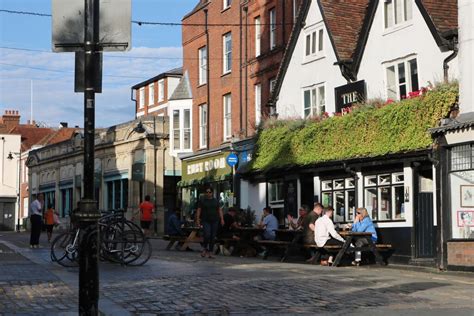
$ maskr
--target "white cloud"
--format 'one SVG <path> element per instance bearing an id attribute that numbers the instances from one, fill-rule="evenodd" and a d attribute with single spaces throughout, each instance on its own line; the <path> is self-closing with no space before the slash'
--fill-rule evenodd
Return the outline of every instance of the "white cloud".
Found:
<path id="1" fill-rule="evenodd" d="M 60 121 L 69 122 L 70 126 L 78 125 L 83 127 L 83 93 L 74 93 L 74 54 L 70 53 L 55 54 L 51 53 L 17 51 L 5 49 L 0 49 L 0 110 L 2 114 L 5 109 L 12 109 L 19 110 L 22 116 L 22 123 L 30 118 L 30 82 L 33 81 L 33 93 L 34 119 L 56 127 Z M 102 94 L 96 94 L 96 126 L 104 127 L 130 120 L 134 118 L 134 103 L 130 99 L 130 88 L 135 84 L 148 79 L 163 72 L 182 65 L 182 54 L 181 47 L 163 47 L 159 48 L 137 47 L 126 53 L 106 53 L 103 60 L 103 79 Z M 126 56 L 142 57 L 147 59 L 135 58 L 121 58 Z M 48 71 L 40 69 L 57 70 Z M 155 57 L 164 58 L 168 59 L 159 59 Z"/>

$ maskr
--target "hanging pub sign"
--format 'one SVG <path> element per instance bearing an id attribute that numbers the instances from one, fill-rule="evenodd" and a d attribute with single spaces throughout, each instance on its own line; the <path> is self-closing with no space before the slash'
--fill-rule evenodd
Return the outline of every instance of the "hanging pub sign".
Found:
<path id="1" fill-rule="evenodd" d="M 361 80 L 356 82 L 351 83 L 341 86 L 335 88 L 336 113 L 340 113 L 344 114 L 349 112 L 351 107 L 356 104 L 365 101 L 366 91 L 365 80 Z"/>

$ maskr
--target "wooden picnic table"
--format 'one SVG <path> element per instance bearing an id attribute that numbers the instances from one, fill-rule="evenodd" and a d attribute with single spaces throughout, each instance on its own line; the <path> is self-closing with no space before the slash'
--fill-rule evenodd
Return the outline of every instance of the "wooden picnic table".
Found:
<path id="1" fill-rule="evenodd" d="M 237 227 L 231 230 L 238 238 L 237 246 L 234 251 L 239 252 L 242 254 L 248 252 L 246 251 L 250 248 L 257 250 L 257 242 L 254 240 L 256 236 L 260 235 L 265 231 L 263 228 L 255 227 Z"/>
<path id="2" fill-rule="evenodd" d="M 342 247 L 339 251 L 333 263 L 335 267 L 339 266 L 341 260 L 344 254 L 355 251 L 364 251 L 368 250 L 372 252 L 375 256 L 377 263 L 384 264 L 383 258 L 378 251 L 376 246 L 372 239 L 372 233 L 368 232 L 361 232 L 343 231 L 338 232 L 345 240 L 345 241 Z M 367 246 L 359 247 L 354 248 L 350 247 L 352 243 L 355 243 L 359 238 L 363 238 L 367 240 L 368 244 Z"/>
<path id="3" fill-rule="evenodd" d="M 186 234 L 187 232 L 187 237 L 184 239 L 183 243 L 180 247 L 180 250 L 186 250 L 189 246 L 190 243 L 201 243 L 203 238 L 198 236 L 198 232 L 200 232 L 202 228 L 197 226 L 193 226 L 191 227 L 183 227 L 182 229 Z"/>

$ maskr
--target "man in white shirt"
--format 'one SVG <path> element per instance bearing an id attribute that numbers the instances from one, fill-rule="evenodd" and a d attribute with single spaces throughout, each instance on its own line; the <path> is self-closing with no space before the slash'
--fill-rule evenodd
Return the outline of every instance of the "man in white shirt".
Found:
<path id="1" fill-rule="evenodd" d="M 44 201 L 43 193 L 42 195 L 41 193 L 37 195 L 35 200 L 31 203 L 30 208 L 30 214 L 31 227 L 30 244 L 30 248 L 38 248 L 42 225 L 42 213 Z"/>
<path id="2" fill-rule="evenodd" d="M 327 245 L 342 245 L 344 243 L 344 239 L 336 232 L 332 218 L 334 211 L 333 207 L 328 207 L 325 211 L 324 215 L 316 220 L 315 225 L 315 242 L 318 247 L 323 247 Z M 329 261 L 327 258 L 327 254 L 323 254 L 321 261 L 321 265 L 325 265 L 332 264 L 332 256 L 329 256 Z"/>

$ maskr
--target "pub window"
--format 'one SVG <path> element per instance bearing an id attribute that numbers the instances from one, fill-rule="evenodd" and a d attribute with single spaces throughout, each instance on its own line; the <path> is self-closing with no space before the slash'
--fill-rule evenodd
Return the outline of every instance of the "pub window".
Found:
<path id="1" fill-rule="evenodd" d="M 410 92 L 418 91 L 419 89 L 417 62 L 416 58 L 411 58 L 413 59 L 404 60 L 389 64 L 386 68 L 387 92 L 387 98 L 394 100 L 404 99 L 408 96 Z"/>
<path id="2" fill-rule="evenodd" d="M 474 169 L 474 147 L 471 143 L 466 145 L 462 145 L 456 146 L 451 149 L 451 153 L 450 166 L 451 171 L 455 171 L 466 170 Z"/>
<path id="3" fill-rule="evenodd" d="M 408 21 L 412 20 L 412 0 L 384 0 L 384 12 L 385 28 L 390 28 Z"/>
<path id="4" fill-rule="evenodd" d="M 268 184 L 269 203 L 283 202 L 283 182 L 279 181 L 275 182 L 269 182 Z"/>
<path id="5" fill-rule="evenodd" d="M 314 86 L 310 88 L 303 90 L 303 112 L 304 118 L 309 118 L 307 117 L 322 115 L 325 111 L 325 88 L 324 84 L 319 84 L 321 85 Z"/>
<path id="6" fill-rule="evenodd" d="M 333 222 L 345 222 L 352 221 L 354 217 L 355 207 L 355 199 L 356 195 L 355 193 L 354 178 L 341 179 L 325 180 L 321 182 L 321 191 L 322 203 L 325 207 L 332 206 L 334 210 Z"/>
<path id="7" fill-rule="evenodd" d="M 365 176 L 364 179 L 364 204 L 373 220 L 381 221 L 398 220 L 405 218 L 404 201 L 404 177 L 403 173 L 387 173 L 385 174 Z"/>

